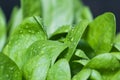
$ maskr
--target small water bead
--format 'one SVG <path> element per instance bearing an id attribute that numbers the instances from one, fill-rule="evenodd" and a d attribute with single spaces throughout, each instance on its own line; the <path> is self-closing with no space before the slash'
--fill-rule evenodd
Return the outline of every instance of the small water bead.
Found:
<path id="1" fill-rule="evenodd" d="M 29 30 L 27 31 L 30 33 L 33 31 Z"/>
<path id="2" fill-rule="evenodd" d="M 28 29 L 29 27 L 27 24 L 25 28 Z"/>
<path id="3" fill-rule="evenodd" d="M 23 33 L 22 29 L 21 31 L 20 29 L 20 33 Z"/>

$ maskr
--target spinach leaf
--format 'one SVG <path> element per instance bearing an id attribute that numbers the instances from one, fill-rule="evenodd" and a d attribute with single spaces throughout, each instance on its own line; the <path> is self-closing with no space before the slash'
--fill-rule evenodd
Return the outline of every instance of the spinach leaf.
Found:
<path id="1" fill-rule="evenodd" d="M 90 7 L 85 6 L 82 2 L 82 0 L 74 0 L 74 19 L 75 23 L 78 23 L 82 20 L 88 19 L 86 20 L 92 21 L 93 19 L 91 12 L 89 8 Z"/>
<path id="2" fill-rule="evenodd" d="M 65 43 L 65 44 L 69 46 L 69 48 L 68 52 L 65 56 L 65 58 L 69 61 L 71 58 L 77 46 L 77 45 L 79 42 L 88 24 L 88 21 L 86 20 L 81 21 L 79 24 L 77 24 L 72 30 L 71 28 L 71 32 L 70 30 L 66 38 Z"/>
<path id="3" fill-rule="evenodd" d="M 120 51 L 120 34 L 119 32 L 115 38 L 114 42 L 114 46 Z"/>
<path id="4" fill-rule="evenodd" d="M 51 0 L 53 1 L 49 0 L 42 0 L 42 4 L 43 16 L 43 21 L 46 28 L 46 30 L 48 34 L 49 38 L 52 34 L 53 33 L 60 27 L 64 25 L 69 25 L 73 23 L 73 0 Z"/>
<path id="5" fill-rule="evenodd" d="M 21 69 L 22 66 L 24 62 L 24 57 L 23 57 L 28 47 L 34 42 L 38 40 L 46 40 L 47 38 L 47 37 L 42 28 L 42 24 L 39 24 L 34 17 L 30 17 L 30 18 L 25 19 L 18 27 L 11 36 L 11 37 L 8 43 L 4 49 L 4 53 L 8 56 L 17 64 L 20 69 Z"/>
<path id="6" fill-rule="evenodd" d="M 93 69 L 91 74 L 89 78 L 91 80 L 103 80 L 102 75 L 97 71 Z"/>
<path id="7" fill-rule="evenodd" d="M 73 77 L 72 80 L 88 80 L 90 76 L 91 72 L 91 69 L 83 69 Z"/>
<path id="8" fill-rule="evenodd" d="M 22 76 L 21 72 L 17 66 L 12 60 L 2 53 L 0 53 L 0 80 L 22 80 Z"/>
<path id="9" fill-rule="evenodd" d="M 14 18 L 12 19 L 8 29 L 9 29 L 9 38 L 10 38 L 16 28 L 19 26 L 23 19 L 22 18 L 22 11 L 20 7 L 17 11 L 13 12 L 13 14 L 11 15 L 15 15 L 10 17 Z M 16 8 L 15 7 L 15 9 L 16 9 Z"/>
<path id="10" fill-rule="evenodd" d="M 65 59 L 61 59 L 59 60 L 49 69 L 48 73 L 47 80 L 71 80 L 70 68 L 67 60 Z"/>
<path id="11" fill-rule="evenodd" d="M 111 54 L 117 58 L 119 61 L 120 59 L 120 52 L 111 52 Z"/>
<path id="12" fill-rule="evenodd" d="M 23 57 L 24 57 L 25 60 L 26 58 L 25 62 L 33 57 L 37 55 L 48 54 L 51 60 L 51 65 L 53 65 L 55 61 L 62 51 L 68 47 L 64 44 L 57 41 L 45 40 L 39 40 L 35 42 L 28 48 L 28 49 L 26 53 L 25 53 Z"/>
<path id="13" fill-rule="evenodd" d="M 42 0 L 35 0 L 37 1 L 31 0 L 27 1 L 29 0 L 21 0 L 22 14 L 24 19 L 28 17 L 35 16 L 41 16 L 42 14 L 41 1 Z"/>
<path id="14" fill-rule="evenodd" d="M 14 22 L 15 16 L 19 10 L 20 9 L 16 6 L 13 7 L 10 17 L 10 21 L 9 19 L 7 27 L 8 35 L 9 37 L 10 31 L 10 30 Z"/>
<path id="15" fill-rule="evenodd" d="M 69 25 L 64 25 L 62 26 L 55 31 L 50 38 L 50 39 L 54 40 L 58 40 L 62 38 L 65 38 L 67 34 L 71 29 L 71 26 Z"/>
<path id="16" fill-rule="evenodd" d="M 48 55 L 46 54 L 42 54 L 44 55 L 38 55 L 32 58 L 24 65 L 23 70 L 23 75 L 26 80 L 46 80 L 47 73 L 50 66 L 50 59 Z"/>
<path id="17" fill-rule="evenodd" d="M 120 64 L 117 58 L 111 54 L 109 53 L 103 53 L 105 54 L 101 54 L 97 56 L 96 56 L 90 60 L 86 66 L 84 67 L 87 68 L 95 69 L 102 73 L 107 72 L 111 72 L 112 71 L 113 72 L 119 69 L 120 69 Z"/>
<path id="18" fill-rule="evenodd" d="M 120 73 L 120 69 L 111 79 L 112 80 L 120 80 L 120 75 L 119 77 Z"/>
<path id="19" fill-rule="evenodd" d="M 6 40 L 6 23 L 5 16 L 1 8 L 0 9 L 0 52 L 1 52 L 5 44 Z"/>
<path id="20" fill-rule="evenodd" d="M 86 31 L 85 40 L 86 38 L 86 40 L 94 50 L 96 54 L 108 52 L 111 50 L 113 42 L 115 36 L 115 32 L 116 28 L 115 25 L 116 27 L 115 17 L 113 13 L 109 12 L 108 12 L 106 13 L 105 13 L 99 16 L 93 21 L 89 24 L 88 31 Z"/>
<path id="21" fill-rule="evenodd" d="M 81 58 L 82 59 L 89 59 L 85 53 L 83 53 L 85 52 L 79 49 L 76 49 L 75 55 Z"/>

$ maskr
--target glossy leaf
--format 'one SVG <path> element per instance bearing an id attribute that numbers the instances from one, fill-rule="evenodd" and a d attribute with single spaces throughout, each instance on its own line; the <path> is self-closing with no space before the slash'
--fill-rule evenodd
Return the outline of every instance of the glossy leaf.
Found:
<path id="1" fill-rule="evenodd" d="M 63 26 L 62 26 L 55 31 L 50 38 L 50 39 L 54 40 L 66 37 L 67 33 L 71 30 L 71 26 L 69 25 L 65 25 Z"/>
<path id="2" fill-rule="evenodd" d="M 120 70 L 110 79 L 113 80 L 120 80 Z"/>
<path id="3" fill-rule="evenodd" d="M 111 54 L 117 58 L 119 61 L 120 59 L 120 52 L 111 52 Z"/>
<path id="4" fill-rule="evenodd" d="M 18 67 L 17 66 L 12 60 L 2 53 L 0 53 L 0 80 L 22 80 L 22 74 Z"/>
<path id="5" fill-rule="evenodd" d="M 5 44 L 6 40 L 6 21 L 5 16 L 1 8 L 0 9 L 0 52 L 1 52 Z"/>
<path id="6" fill-rule="evenodd" d="M 80 21 L 88 19 L 86 20 L 91 21 L 93 20 L 93 17 L 89 8 L 90 7 L 85 6 L 82 2 L 82 0 L 74 0 L 74 13 L 75 23 L 79 23 Z"/>
<path id="7" fill-rule="evenodd" d="M 43 16 L 43 20 L 44 24 L 46 27 L 46 28 L 49 38 L 52 34 L 53 33 L 60 27 L 64 25 L 69 25 L 73 23 L 73 0 L 51 0 L 53 1 L 47 0 L 42 0 L 42 4 Z"/>
<path id="8" fill-rule="evenodd" d="M 18 27 L 13 34 L 12 34 L 10 39 L 4 50 L 4 53 L 8 56 L 14 61 L 16 62 L 16 63 L 19 67 L 20 68 L 21 68 L 24 62 L 24 57 L 23 57 L 26 52 L 27 48 L 34 42 L 38 40 L 45 40 L 47 39 L 46 35 L 43 30 L 42 28 L 42 24 L 38 24 L 38 22 L 32 17 L 30 18 L 28 18 L 22 22 L 22 24 L 18 26 Z"/>
<path id="9" fill-rule="evenodd" d="M 77 46 L 77 45 L 79 42 L 88 24 L 88 21 L 84 20 L 82 21 L 74 27 L 75 28 L 70 31 L 69 32 L 66 38 L 65 43 L 65 44 L 69 46 L 69 48 L 68 52 L 65 56 L 67 60 L 70 60 Z"/>
<path id="10" fill-rule="evenodd" d="M 22 14 L 24 19 L 25 18 L 33 16 L 41 16 L 42 14 L 42 9 L 41 6 L 42 8 L 41 4 L 41 0 L 35 0 L 37 1 L 31 0 L 27 1 L 29 0 L 21 0 Z"/>
<path id="11" fill-rule="evenodd" d="M 87 56 L 82 50 L 78 49 L 77 49 L 75 53 L 75 55 L 83 59 L 89 59 Z"/>
<path id="12" fill-rule="evenodd" d="M 38 55 L 32 58 L 27 62 L 23 68 L 23 75 L 26 80 L 46 80 L 47 73 L 50 66 L 50 57 L 49 59 L 48 55 L 44 54 L 45 55 Z"/>
<path id="13" fill-rule="evenodd" d="M 116 26 L 115 17 L 113 13 L 108 12 L 106 13 L 105 13 L 99 16 L 93 21 L 90 23 L 88 28 L 86 32 L 85 38 L 86 40 L 94 50 L 96 54 L 108 52 L 111 50 L 113 42 L 115 35 Z"/>
<path id="14" fill-rule="evenodd" d="M 68 47 L 64 44 L 57 41 L 45 40 L 39 40 L 35 42 L 28 48 L 28 49 L 24 56 L 24 57 L 26 60 L 24 61 L 26 61 L 37 55 L 48 54 L 51 59 L 51 65 L 53 65 L 55 61 L 62 51 Z"/>
<path id="15" fill-rule="evenodd" d="M 8 35 L 10 34 L 10 30 L 14 22 L 15 17 L 17 14 L 19 10 L 20 9 L 16 6 L 14 6 L 11 13 L 10 17 L 10 21 L 9 19 L 7 27 Z"/>
<path id="16" fill-rule="evenodd" d="M 103 80 L 102 76 L 98 71 L 94 70 L 93 69 L 89 79 L 92 80 Z"/>
<path id="17" fill-rule="evenodd" d="M 120 67 L 120 65 L 118 59 L 116 57 L 109 53 L 103 53 L 105 54 L 101 54 L 91 59 L 85 67 L 89 68 L 87 67 L 94 69 L 98 70 L 98 71 L 103 73 L 106 72 L 113 71 L 111 72 L 118 70 Z"/>
<path id="18" fill-rule="evenodd" d="M 22 18 L 22 11 L 20 7 L 19 9 L 12 14 L 15 16 L 10 16 L 13 18 L 11 22 L 11 25 L 9 25 L 9 37 L 10 35 L 9 39 L 10 38 L 12 34 L 15 30 L 21 23 L 23 19 Z"/>
<path id="19" fill-rule="evenodd" d="M 82 69 L 81 71 L 74 76 L 73 76 L 72 80 L 88 80 L 90 76 L 91 72 L 91 69 Z"/>
<path id="20" fill-rule="evenodd" d="M 67 60 L 65 59 L 61 59 L 57 61 L 50 69 L 48 73 L 47 80 L 71 80 L 70 68 Z"/>
<path id="21" fill-rule="evenodd" d="M 120 51 L 120 33 L 116 35 L 118 36 L 115 37 L 114 43 L 114 46 Z"/>

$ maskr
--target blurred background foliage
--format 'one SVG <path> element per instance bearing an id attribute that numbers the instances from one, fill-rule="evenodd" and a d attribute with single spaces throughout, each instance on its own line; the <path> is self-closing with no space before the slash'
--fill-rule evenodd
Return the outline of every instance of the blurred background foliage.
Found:
<path id="1" fill-rule="evenodd" d="M 94 17 L 96 17 L 96 16 L 101 14 L 105 12 L 113 12 L 116 16 L 117 28 L 117 32 L 120 32 L 120 0 L 82 0 L 85 5 L 89 6 Z M 0 0 L 0 8 L 1 6 L 6 16 L 7 20 L 8 21 L 10 17 L 11 12 L 13 8 L 15 5 L 20 6 L 20 0 Z M 34 3 L 33 4 L 34 6 Z"/>

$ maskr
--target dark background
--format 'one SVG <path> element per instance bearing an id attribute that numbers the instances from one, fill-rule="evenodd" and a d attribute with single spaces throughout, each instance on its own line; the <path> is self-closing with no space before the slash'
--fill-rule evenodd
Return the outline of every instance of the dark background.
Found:
<path id="1" fill-rule="evenodd" d="M 92 12 L 94 17 L 95 17 L 105 12 L 112 12 L 116 15 L 117 27 L 117 32 L 120 32 L 120 0 L 82 0 L 84 3 L 85 4 L 90 7 L 90 8 Z M 17 5 L 20 6 L 20 1 L 18 0 L 0 0 L 0 5 L 4 11 L 5 15 L 6 13 L 7 21 L 8 21 L 10 17 L 11 9 L 12 11 L 13 6 Z"/>

